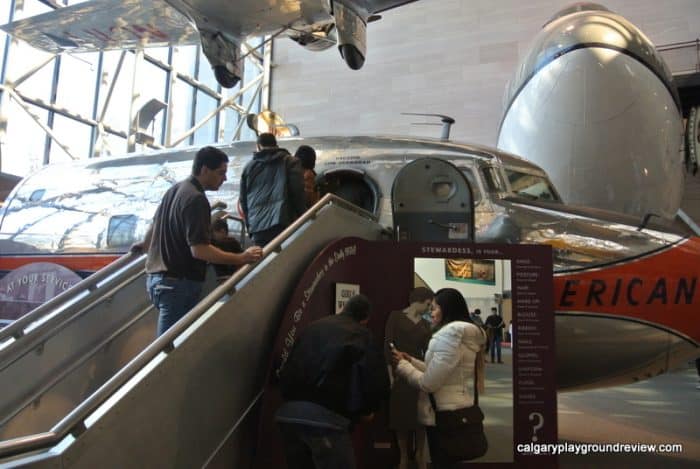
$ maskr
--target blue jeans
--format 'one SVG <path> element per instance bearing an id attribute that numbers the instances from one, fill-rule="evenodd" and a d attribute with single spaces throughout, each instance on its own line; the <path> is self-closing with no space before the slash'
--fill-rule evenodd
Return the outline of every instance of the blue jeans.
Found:
<path id="1" fill-rule="evenodd" d="M 157 336 L 162 335 L 166 331 L 196 305 L 200 299 L 203 283 L 187 279 L 182 279 L 167 277 L 162 274 L 148 274 L 147 279 L 147 290 L 149 297 L 154 305 L 159 311 L 157 331 Z"/>
<path id="2" fill-rule="evenodd" d="M 495 334 L 491 337 L 490 350 L 490 354 L 491 362 L 494 363 L 494 356 L 497 355 L 497 361 L 500 362 L 502 361 L 501 354 L 501 347 L 502 335 Z"/>

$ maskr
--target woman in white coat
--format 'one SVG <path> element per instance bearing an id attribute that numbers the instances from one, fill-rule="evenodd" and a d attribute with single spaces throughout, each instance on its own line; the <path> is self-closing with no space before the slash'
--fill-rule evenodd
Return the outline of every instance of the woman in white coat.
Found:
<path id="1" fill-rule="evenodd" d="M 436 442 L 435 423 L 435 413 L 429 399 L 429 394 L 433 394 L 438 411 L 455 410 L 470 407 L 474 404 L 474 380 L 475 366 L 479 367 L 477 371 L 477 386 L 483 391 L 483 347 L 486 341 L 486 337 L 482 329 L 471 321 L 466 302 L 459 291 L 449 288 L 438 290 L 431 305 L 431 315 L 434 332 L 423 361 L 397 350 L 392 351 L 397 373 L 405 377 L 408 382 L 420 389 L 418 404 L 418 420 L 427 427 L 428 444 L 431 451 L 431 460 L 435 469 L 452 467 L 455 461 L 440 461 L 440 455 L 434 451 Z"/>

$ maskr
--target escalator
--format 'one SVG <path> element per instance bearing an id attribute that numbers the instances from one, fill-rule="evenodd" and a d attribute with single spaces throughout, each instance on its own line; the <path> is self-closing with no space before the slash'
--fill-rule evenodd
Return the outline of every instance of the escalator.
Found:
<path id="1" fill-rule="evenodd" d="M 264 249 L 264 257 L 257 265 L 244 267 L 208 295 L 178 323 L 154 341 L 155 313 L 146 296 L 142 257 L 123 260 L 124 266 L 91 292 L 91 299 L 71 300 L 74 306 L 66 305 L 43 324 L 15 338 L 1 352 L 17 347 L 15 354 L 6 353 L 6 361 L 0 361 L 0 381 L 11 397 L 3 400 L 0 451 L 0 465 L 31 467 L 128 467 L 135 463 L 147 467 L 216 467 L 224 461 L 228 467 L 244 467 L 248 460 L 249 414 L 260 398 L 272 342 L 277 332 L 286 303 L 302 272 L 324 246 L 338 237 L 351 236 L 372 240 L 383 237 L 383 230 L 372 215 L 329 194 Z M 11 380 L 20 375 L 24 377 L 17 390 Z"/>
<path id="2" fill-rule="evenodd" d="M 63 416 L 88 396 L 153 340 L 157 314 L 145 293 L 144 256 L 127 255 L 53 300 L 16 321 L 1 331 L 0 370 L 0 441 L 45 430 L 57 423 L 57 416 Z"/>

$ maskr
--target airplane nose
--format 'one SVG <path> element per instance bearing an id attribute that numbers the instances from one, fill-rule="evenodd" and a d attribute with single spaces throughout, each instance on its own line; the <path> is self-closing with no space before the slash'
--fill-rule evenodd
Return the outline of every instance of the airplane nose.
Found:
<path id="1" fill-rule="evenodd" d="M 562 10 L 533 40 L 533 46 L 524 56 L 506 92 L 506 104 L 499 131 L 497 148 L 522 156 L 544 169 L 567 203 L 627 213 L 641 218 L 648 213 L 655 213 L 670 219 L 674 217 L 681 203 L 684 171 L 678 149 L 682 146 L 683 129 L 680 99 L 663 59 L 646 36 L 632 23 L 598 5 L 586 3 Z M 635 133 L 629 133 L 630 123 L 634 123 Z M 589 184 L 593 176 L 598 184 Z M 566 145 L 574 140 L 577 145 Z"/>

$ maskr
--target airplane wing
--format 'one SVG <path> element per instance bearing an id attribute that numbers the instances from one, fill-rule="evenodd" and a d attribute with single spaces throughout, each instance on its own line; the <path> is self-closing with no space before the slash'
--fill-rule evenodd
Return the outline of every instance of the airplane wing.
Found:
<path id="1" fill-rule="evenodd" d="M 370 9 L 373 14 L 380 13 L 384 11 L 402 6 L 409 3 L 412 3 L 419 0 L 370 0 Z"/>
<path id="2" fill-rule="evenodd" d="M 12 36 L 23 40 L 35 47 L 53 53 L 59 53 L 64 51 L 85 52 L 100 50 L 123 49 L 164 46 L 178 44 L 198 44 L 199 34 L 191 21 L 185 16 L 162 0 L 92 0 L 7 24 L 0 28 Z"/>

